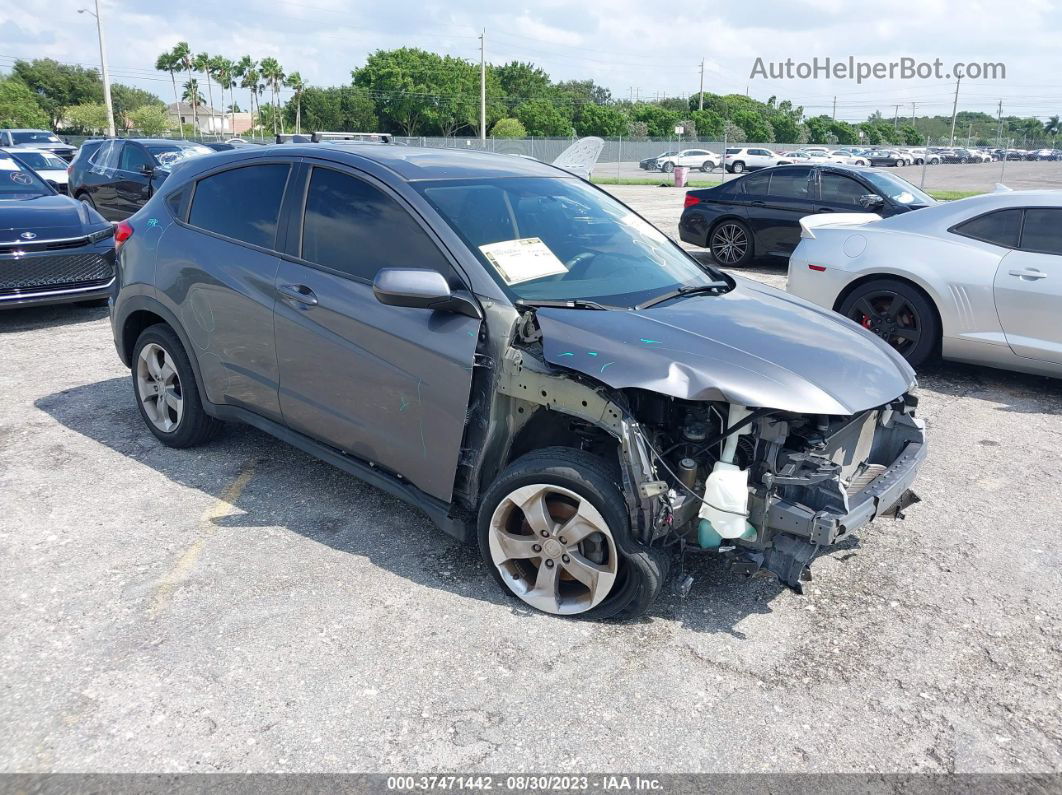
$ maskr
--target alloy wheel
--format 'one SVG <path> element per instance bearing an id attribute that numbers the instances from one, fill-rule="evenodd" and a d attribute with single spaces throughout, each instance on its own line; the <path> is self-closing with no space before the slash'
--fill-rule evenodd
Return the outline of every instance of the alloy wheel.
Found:
<path id="1" fill-rule="evenodd" d="M 923 325 L 917 311 L 904 295 L 893 291 L 883 290 L 866 295 L 859 299 L 849 312 L 849 318 L 883 339 L 900 353 L 905 356 L 917 346 L 922 334 Z"/>
<path id="2" fill-rule="evenodd" d="M 572 615 L 587 611 L 601 603 L 608 595 L 616 581 L 618 569 L 618 553 L 614 539 L 601 513 L 587 500 L 571 490 L 551 484 L 532 484 L 515 489 L 498 504 L 490 519 L 488 537 L 491 558 L 508 588 L 528 605 L 549 614 Z"/>
<path id="3" fill-rule="evenodd" d="M 167 433 L 175 431 L 180 424 L 184 411 L 183 393 L 179 377 L 169 353 L 157 343 L 152 342 L 147 344 L 141 349 L 136 365 L 137 392 L 149 421 L 158 429 Z"/>
<path id="4" fill-rule="evenodd" d="M 717 261 L 725 265 L 731 265 L 740 261 L 744 258 L 748 248 L 748 237 L 744 229 L 736 224 L 724 223 L 715 230 L 712 237 L 711 251 Z"/>

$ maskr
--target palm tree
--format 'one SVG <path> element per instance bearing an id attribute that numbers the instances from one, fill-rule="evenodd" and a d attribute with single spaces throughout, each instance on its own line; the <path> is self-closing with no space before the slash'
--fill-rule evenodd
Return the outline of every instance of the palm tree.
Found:
<path id="1" fill-rule="evenodd" d="M 187 102 L 195 106 L 204 102 L 203 98 L 196 79 L 193 78 L 183 84 L 183 94 L 182 99 Z"/>
<path id="2" fill-rule="evenodd" d="M 255 125 L 255 102 L 259 78 L 259 74 L 257 70 L 257 63 L 247 55 L 244 55 L 236 65 L 235 75 L 240 81 L 240 87 L 244 88 L 249 90 L 251 98 L 250 107 L 250 111 L 252 118 L 252 132 Z"/>
<path id="3" fill-rule="evenodd" d="M 157 59 L 155 66 L 156 70 L 169 72 L 172 82 L 175 101 L 175 108 L 182 139 L 185 138 L 183 124 L 180 123 L 181 116 L 180 111 L 180 98 L 178 94 L 175 76 L 175 71 L 180 67 L 180 63 L 172 51 L 160 54 Z"/>
<path id="4" fill-rule="evenodd" d="M 172 54 L 175 58 L 185 70 L 187 74 L 188 81 L 192 82 L 192 70 L 194 63 L 189 44 L 182 41 L 175 46 Z M 194 128 L 198 133 L 198 104 L 192 101 L 192 106 L 193 124 Z"/>
<path id="5" fill-rule="evenodd" d="M 296 104 L 296 134 L 301 133 L 301 97 L 305 87 L 304 81 L 298 72 L 293 72 L 285 79 L 285 84 L 294 91 L 293 98 Z"/>
<path id="6" fill-rule="evenodd" d="M 262 78 L 269 82 L 271 93 L 271 100 L 273 107 L 273 128 L 274 136 L 277 132 L 277 120 L 278 110 L 277 105 L 279 97 L 280 85 L 285 76 L 282 68 L 277 59 L 270 57 L 262 60 L 261 65 L 261 72 Z M 281 132 L 283 132 L 283 123 L 281 123 Z"/>
<path id="7" fill-rule="evenodd" d="M 235 64 L 230 60 L 221 56 L 217 56 L 212 60 L 213 66 L 213 75 L 221 90 L 222 113 L 224 114 L 225 106 L 224 96 L 226 88 L 230 93 L 230 101 L 233 101 L 232 92 L 234 85 L 234 76 Z M 235 134 L 234 114 L 231 118 L 230 133 Z"/>
<path id="8" fill-rule="evenodd" d="M 208 125 L 209 132 L 214 132 L 214 113 L 212 93 L 212 86 L 210 70 L 211 66 L 211 56 L 205 52 L 197 54 L 194 58 L 194 69 L 206 77 L 208 92 L 210 113 L 209 115 L 210 121 Z"/>

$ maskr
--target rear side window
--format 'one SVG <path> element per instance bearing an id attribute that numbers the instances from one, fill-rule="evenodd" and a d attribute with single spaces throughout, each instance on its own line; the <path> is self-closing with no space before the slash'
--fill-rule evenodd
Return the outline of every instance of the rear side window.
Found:
<path id="1" fill-rule="evenodd" d="M 769 194 L 774 197 L 793 199 L 807 199 L 810 169 L 804 168 L 794 168 L 771 172 Z"/>
<path id="2" fill-rule="evenodd" d="M 768 185 L 770 181 L 770 173 L 766 172 L 759 174 L 751 175 L 741 180 L 744 186 L 744 193 L 751 195 L 768 195 Z"/>
<path id="3" fill-rule="evenodd" d="M 988 213 L 954 226 L 951 230 L 957 234 L 1001 246 L 1011 248 L 1017 247 L 1021 228 L 1021 217 L 1022 211 L 1018 209 L 1006 209 Z"/>
<path id="4" fill-rule="evenodd" d="M 1062 209 L 1030 208 L 1025 210 L 1025 217 L 1021 237 L 1021 249 L 1057 255 L 1062 255 Z"/>
<path id="5" fill-rule="evenodd" d="M 188 222 L 193 226 L 250 244 L 267 248 L 274 247 L 278 217 L 289 168 L 287 164 L 265 164 L 235 168 L 206 177 L 198 181 L 192 201 Z"/>
<path id="6" fill-rule="evenodd" d="M 120 159 L 120 169 L 124 171 L 137 172 L 144 167 L 152 167 L 155 165 L 146 151 L 134 144 L 127 142 L 122 149 Z"/>
<path id="7" fill-rule="evenodd" d="M 448 262 L 436 245 L 408 212 L 392 198 L 362 180 L 330 169 L 313 168 L 306 200 L 302 239 L 302 259 L 371 282 L 379 270 L 384 267 L 435 269 L 449 277 L 452 271 Z"/>

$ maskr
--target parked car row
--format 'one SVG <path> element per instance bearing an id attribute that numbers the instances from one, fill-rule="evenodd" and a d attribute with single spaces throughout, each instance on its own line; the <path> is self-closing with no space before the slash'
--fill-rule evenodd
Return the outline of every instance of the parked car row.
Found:
<path id="1" fill-rule="evenodd" d="M 946 358 L 1062 378 L 1062 325 L 1057 322 L 1062 306 L 1062 191 L 1002 191 L 941 204 L 892 172 L 834 164 L 776 166 L 711 188 L 688 191 L 679 226 L 681 240 L 710 249 L 717 264 L 740 268 L 759 256 L 789 257 L 788 291 L 837 312 L 884 339 L 914 367 L 936 353 Z"/>

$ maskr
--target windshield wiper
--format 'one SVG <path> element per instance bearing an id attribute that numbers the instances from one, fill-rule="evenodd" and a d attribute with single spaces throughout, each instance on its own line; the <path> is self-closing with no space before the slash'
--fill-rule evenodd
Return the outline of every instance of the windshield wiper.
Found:
<path id="1" fill-rule="evenodd" d="M 532 307 L 555 308 L 567 308 L 597 310 L 613 310 L 618 307 L 607 306 L 591 300 L 585 299 L 539 300 L 534 300 L 518 299 L 517 304 L 525 306 Z"/>
<path id="2" fill-rule="evenodd" d="M 679 297 L 708 293 L 720 295 L 720 291 L 729 288 L 730 284 L 725 281 L 714 281 L 709 283 L 700 285 L 686 285 L 658 295 L 636 306 L 637 310 L 646 309 L 668 300 Z"/>

